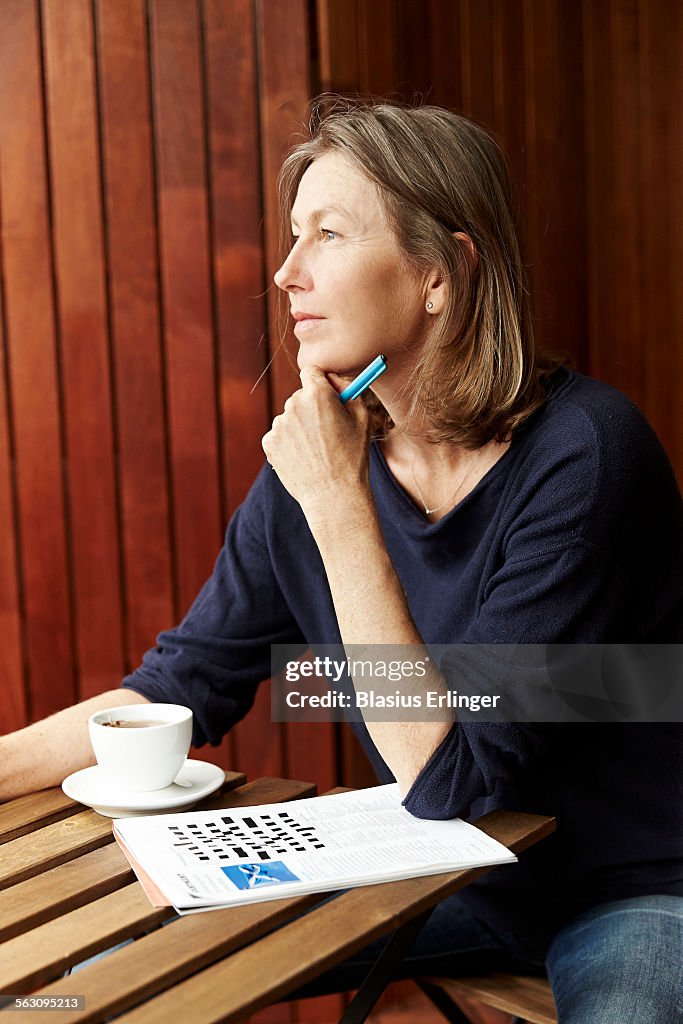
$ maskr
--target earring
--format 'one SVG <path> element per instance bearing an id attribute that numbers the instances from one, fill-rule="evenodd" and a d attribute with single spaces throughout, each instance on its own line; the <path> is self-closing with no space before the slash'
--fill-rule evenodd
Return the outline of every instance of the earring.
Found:
<path id="1" fill-rule="evenodd" d="M 429 301 L 431 302 L 427 302 L 426 307 L 427 310 L 429 310 L 433 309 L 433 302 Z"/>

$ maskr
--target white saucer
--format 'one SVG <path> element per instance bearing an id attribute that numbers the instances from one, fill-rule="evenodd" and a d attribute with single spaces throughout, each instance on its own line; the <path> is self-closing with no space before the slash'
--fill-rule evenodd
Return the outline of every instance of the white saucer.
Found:
<path id="1" fill-rule="evenodd" d="M 134 792 L 121 789 L 107 779 L 97 765 L 79 771 L 67 777 L 61 785 L 66 795 L 90 807 L 102 815 L 112 817 L 125 817 L 190 809 L 198 800 L 218 790 L 226 778 L 223 769 L 211 763 L 188 759 L 172 784 L 161 790 L 145 792 Z"/>

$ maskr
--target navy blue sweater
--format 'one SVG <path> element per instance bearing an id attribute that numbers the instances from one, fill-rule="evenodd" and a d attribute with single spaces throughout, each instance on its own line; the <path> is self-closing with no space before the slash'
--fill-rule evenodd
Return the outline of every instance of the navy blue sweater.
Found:
<path id="1" fill-rule="evenodd" d="M 632 403 L 614 389 L 568 370 L 560 370 L 546 404 L 515 435 L 508 450 L 464 500 L 438 523 L 429 523 L 391 474 L 376 443 L 371 451 L 371 483 L 387 547 L 405 592 L 418 630 L 427 644 L 672 643 L 683 641 L 683 508 L 671 467 L 654 434 Z M 501 724 L 457 722 L 416 780 L 404 804 L 421 817 L 475 817 L 497 807 L 556 815 L 558 832 L 521 856 L 517 865 L 497 869 L 463 892 L 473 909 L 495 929 L 514 933 L 520 941 L 545 942 L 564 919 L 592 904 L 639 894 L 683 892 L 681 797 L 682 743 L 678 726 L 635 724 Z M 271 644 L 315 645 L 341 642 L 323 564 L 300 508 L 267 465 L 231 521 L 213 572 L 179 627 L 161 634 L 139 669 L 123 682 L 152 700 L 187 704 L 195 714 L 194 743 L 216 742 L 251 708 L 257 684 L 270 676 Z M 393 780 L 362 724 L 354 725 L 380 780 Z"/>

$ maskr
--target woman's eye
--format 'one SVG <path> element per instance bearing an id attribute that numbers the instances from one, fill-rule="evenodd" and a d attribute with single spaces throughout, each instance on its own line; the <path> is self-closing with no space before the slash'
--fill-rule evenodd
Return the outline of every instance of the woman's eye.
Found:
<path id="1" fill-rule="evenodd" d="M 338 236 L 338 232 L 328 229 L 320 227 L 320 232 L 322 236 L 324 241 L 330 241 L 335 240 Z"/>

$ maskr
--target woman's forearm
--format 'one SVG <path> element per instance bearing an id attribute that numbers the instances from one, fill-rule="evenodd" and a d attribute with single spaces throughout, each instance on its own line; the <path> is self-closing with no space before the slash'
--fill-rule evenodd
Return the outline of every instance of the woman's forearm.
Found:
<path id="1" fill-rule="evenodd" d="M 87 722 L 90 714 L 109 707 L 148 702 L 145 697 L 129 689 L 116 689 L 98 695 L 15 732 L 0 737 L 0 801 L 6 800 L 45 788 L 59 785 L 71 773 L 94 764 L 95 760 L 89 740 Z"/>
<path id="2" fill-rule="evenodd" d="M 399 578 L 388 554 L 370 491 L 354 490 L 330 506 L 308 513 L 308 520 L 324 564 L 343 643 L 348 650 L 350 645 L 408 645 L 414 650 L 413 661 L 424 658 L 424 645 L 414 622 Z M 450 730 L 453 721 L 372 721 L 368 715 L 366 725 L 375 745 L 396 778 L 404 796 L 428 760 Z M 424 690 L 446 690 L 443 679 L 435 667 L 424 681 Z"/>

